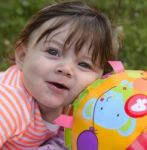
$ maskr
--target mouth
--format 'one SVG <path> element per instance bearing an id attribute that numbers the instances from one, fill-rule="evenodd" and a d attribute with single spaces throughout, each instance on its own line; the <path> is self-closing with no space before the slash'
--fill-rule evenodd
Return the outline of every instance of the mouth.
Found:
<path id="1" fill-rule="evenodd" d="M 53 82 L 47 82 L 50 84 L 54 86 L 59 89 L 65 90 L 69 90 L 69 88 L 65 85 L 61 83 Z"/>

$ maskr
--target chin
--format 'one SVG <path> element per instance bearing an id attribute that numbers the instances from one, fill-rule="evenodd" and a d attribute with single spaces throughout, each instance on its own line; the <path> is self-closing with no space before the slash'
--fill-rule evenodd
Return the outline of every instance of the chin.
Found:
<path id="1" fill-rule="evenodd" d="M 53 103 L 47 106 L 48 105 L 45 105 L 49 108 L 56 109 L 63 107 L 63 104 L 56 104 L 54 103 L 53 105 Z"/>

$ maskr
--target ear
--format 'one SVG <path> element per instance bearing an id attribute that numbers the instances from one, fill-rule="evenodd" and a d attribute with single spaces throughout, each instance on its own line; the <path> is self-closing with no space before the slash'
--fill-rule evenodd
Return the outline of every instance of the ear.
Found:
<path id="1" fill-rule="evenodd" d="M 96 103 L 97 99 L 95 98 L 91 99 L 85 104 L 85 105 L 82 111 L 83 117 L 86 119 L 92 119 L 94 111 L 94 107 Z"/>
<path id="2" fill-rule="evenodd" d="M 20 44 L 20 45 L 16 47 L 15 54 L 15 59 L 16 65 L 17 65 L 19 70 L 22 70 L 23 65 L 26 53 L 26 51 L 27 51 L 25 46 L 23 45 L 25 44 Z"/>

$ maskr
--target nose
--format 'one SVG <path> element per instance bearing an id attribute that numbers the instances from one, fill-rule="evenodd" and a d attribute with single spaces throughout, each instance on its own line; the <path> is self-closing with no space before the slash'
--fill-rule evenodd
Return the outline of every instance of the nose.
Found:
<path id="1" fill-rule="evenodd" d="M 73 75 L 73 70 L 71 65 L 69 64 L 63 64 L 59 66 L 56 68 L 56 73 L 60 74 L 69 78 L 71 78 Z"/>

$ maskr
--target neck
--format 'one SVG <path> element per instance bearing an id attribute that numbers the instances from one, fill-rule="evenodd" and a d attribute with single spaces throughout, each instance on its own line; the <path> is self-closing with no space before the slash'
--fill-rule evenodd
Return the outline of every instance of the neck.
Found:
<path id="1" fill-rule="evenodd" d="M 39 108 L 42 115 L 42 117 L 45 121 L 50 122 L 54 121 L 62 112 L 63 110 L 62 106 L 61 108 L 46 108 L 48 107 L 41 105 L 43 104 L 39 104 Z"/>

